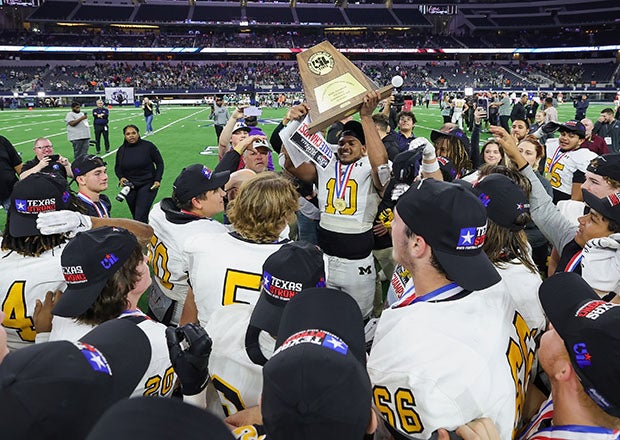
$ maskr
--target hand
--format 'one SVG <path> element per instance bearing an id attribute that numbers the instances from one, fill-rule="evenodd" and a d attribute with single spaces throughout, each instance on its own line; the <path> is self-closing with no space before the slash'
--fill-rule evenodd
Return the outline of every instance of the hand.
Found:
<path id="1" fill-rule="evenodd" d="M 486 118 L 487 114 L 484 108 L 478 106 L 475 110 L 474 114 L 475 124 L 478 125 L 481 123 L 482 119 Z"/>
<path id="2" fill-rule="evenodd" d="M 62 156 L 60 156 L 58 161 L 61 165 L 65 166 L 65 167 L 70 165 L 69 161 L 66 157 Z"/>
<path id="3" fill-rule="evenodd" d="M 491 126 L 489 130 L 493 134 L 495 139 L 519 170 L 528 163 L 525 159 L 518 150 L 517 146 L 517 142 L 515 138 L 510 135 L 505 129 L 499 126 Z"/>
<path id="4" fill-rule="evenodd" d="M 160 186 L 160 182 L 156 181 L 155 180 L 153 184 L 150 188 L 151 191 L 158 189 Z"/>
<path id="5" fill-rule="evenodd" d="M 212 340 L 204 329 L 198 324 L 191 323 L 177 328 L 170 327 L 166 329 L 166 337 L 171 363 L 181 383 L 182 391 L 184 395 L 195 395 L 202 391 L 206 386 L 209 376 L 208 366 L 212 345 Z M 190 346 L 184 349 L 181 344 Z"/>
<path id="6" fill-rule="evenodd" d="M 463 425 L 456 429 L 456 434 L 464 440 L 499 440 L 500 436 L 496 426 L 492 420 L 488 418 L 480 418 Z M 438 440 L 448 440 L 452 438 L 445 429 L 438 429 Z"/>
<path id="7" fill-rule="evenodd" d="M 123 177 L 122 176 L 119 180 L 119 185 L 117 186 L 121 187 L 125 186 L 129 181 L 129 180 Z"/>
<path id="8" fill-rule="evenodd" d="M 52 318 L 53 320 L 52 310 L 58 301 L 62 296 L 64 292 L 57 290 L 54 292 L 48 291 L 45 296 L 44 302 L 41 302 L 41 300 L 37 299 L 33 315 L 34 326 L 37 333 L 49 333 L 52 329 Z"/>
<path id="9" fill-rule="evenodd" d="M 244 113 L 244 109 L 250 106 L 246 105 L 241 105 L 234 110 L 231 116 L 233 118 L 237 120 L 242 119 L 245 117 Z"/>
<path id="10" fill-rule="evenodd" d="M 434 145 L 430 141 L 425 138 L 421 137 L 417 137 L 410 142 L 409 146 L 409 150 L 415 150 L 419 149 L 422 150 L 423 158 L 424 161 L 432 161 L 436 159 L 436 151 Z"/>
<path id="11" fill-rule="evenodd" d="M 253 425 L 253 424 L 262 425 L 263 424 L 262 417 L 259 406 L 254 406 L 240 411 L 224 419 L 224 422 L 230 427 L 237 428 L 242 426 Z"/>
<path id="12" fill-rule="evenodd" d="M 308 106 L 304 103 L 302 103 L 288 110 L 287 114 L 286 119 L 291 120 L 303 119 L 307 114 L 308 114 L 309 110 Z"/>
<path id="13" fill-rule="evenodd" d="M 38 171 L 40 171 L 47 167 L 51 161 L 51 158 L 48 156 L 46 156 L 42 158 L 37 165 Z"/>
<path id="14" fill-rule="evenodd" d="M 362 105 L 359 112 L 361 117 L 371 117 L 373 112 L 376 108 L 380 99 L 380 94 L 376 91 L 370 91 L 364 96 Z"/>
<path id="15" fill-rule="evenodd" d="M 92 229 L 92 221 L 90 217 L 74 211 L 64 210 L 60 211 L 56 211 L 40 213 L 37 218 L 37 227 L 43 235 L 63 234 L 64 233 L 71 237 L 76 235 L 77 233 Z"/>
<path id="16" fill-rule="evenodd" d="M 389 231 L 382 222 L 377 222 L 373 227 L 373 234 L 379 237 L 387 235 Z"/>
<path id="17" fill-rule="evenodd" d="M 260 135 L 252 135 L 246 137 L 235 146 L 235 150 L 241 155 L 247 150 L 251 151 L 255 151 L 253 147 L 253 142 L 259 140 L 267 140 L 266 136 Z"/>
<path id="18" fill-rule="evenodd" d="M 614 233 L 607 237 L 603 237 L 597 238 L 592 239 L 587 242 L 585 247 L 588 249 L 599 248 L 605 249 L 616 250 L 620 249 L 620 233 Z"/>

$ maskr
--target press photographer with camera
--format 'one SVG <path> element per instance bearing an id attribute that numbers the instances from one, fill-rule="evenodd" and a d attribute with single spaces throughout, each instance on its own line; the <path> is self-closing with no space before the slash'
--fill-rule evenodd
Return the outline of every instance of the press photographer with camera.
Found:
<path id="1" fill-rule="evenodd" d="M 35 158 L 24 163 L 19 177 L 22 179 L 32 174 L 40 172 L 57 175 L 66 179 L 67 177 L 72 178 L 73 176 L 69 160 L 62 156 L 54 153 L 52 142 L 46 138 L 42 137 L 35 140 L 33 149 L 35 153 Z"/>
<path id="2" fill-rule="evenodd" d="M 123 130 L 125 141 L 118 150 L 116 156 L 115 173 L 119 180 L 119 186 L 122 188 L 117 200 L 125 199 L 135 220 L 148 223 L 148 214 L 155 198 L 164 172 L 164 164 L 163 159 L 157 147 L 152 143 L 141 138 L 138 127 L 132 124 L 124 127 Z"/>

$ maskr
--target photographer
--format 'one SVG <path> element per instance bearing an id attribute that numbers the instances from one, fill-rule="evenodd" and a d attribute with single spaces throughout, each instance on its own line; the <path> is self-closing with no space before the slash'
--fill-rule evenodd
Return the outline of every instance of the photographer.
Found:
<path id="1" fill-rule="evenodd" d="M 134 125 L 127 125 L 123 130 L 125 141 L 118 150 L 116 156 L 115 173 L 119 180 L 119 187 L 130 187 L 129 191 L 123 188 L 127 203 L 134 219 L 146 223 L 148 219 L 148 214 L 155 198 L 164 172 L 164 164 L 163 159 L 157 147 L 151 142 L 145 140 L 140 137 L 138 127 Z"/>
<path id="2" fill-rule="evenodd" d="M 19 178 L 23 179 L 29 175 L 40 172 L 57 175 L 66 179 L 67 177 L 72 178 L 73 174 L 68 159 L 60 155 L 54 154 L 53 145 L 49 139 L 42 137 L 35 140 L 33 149 L 35 153 L 35 158 L 24 163 Z"/>

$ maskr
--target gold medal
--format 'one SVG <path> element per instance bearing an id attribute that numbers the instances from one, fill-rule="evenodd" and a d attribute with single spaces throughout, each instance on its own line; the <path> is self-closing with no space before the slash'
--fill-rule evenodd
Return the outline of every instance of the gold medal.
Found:
<path id="1" fill-rule="evenodd" d="M 342 198 L 337 198 L 334 202 L 334 206 L 337 211 L 340 212 L 344 211 L 346 209 L 347 205 L 344 199 Z"/>

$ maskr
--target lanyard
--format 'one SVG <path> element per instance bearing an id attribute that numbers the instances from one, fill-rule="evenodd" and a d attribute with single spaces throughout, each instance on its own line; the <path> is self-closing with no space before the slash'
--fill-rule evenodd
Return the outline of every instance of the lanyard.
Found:
<path id="1" fill-rule="evenodd" d="M 109 217 L 109 214 L 104 204 L 100 202 L 95 202 L 92 200 L 86 195 L 80 192 L 78 192 L 77 196 L 84 202 L 92 206 L 93 206 L 97 213 L 97 216 L 101 218 L 108 217 Z"/>
<path id="2" fill-rule="evenodd" d="M 393 304 L 391 308 L 398 308 L 407 306 L 419 302 L 439 301 L 448 299 L 462 292 L 464 289 L 453 282 L 430 292 L 425 295 L 416 298 L 415 286 L 411 286 L 403 295 L 400 300 Z"/>

